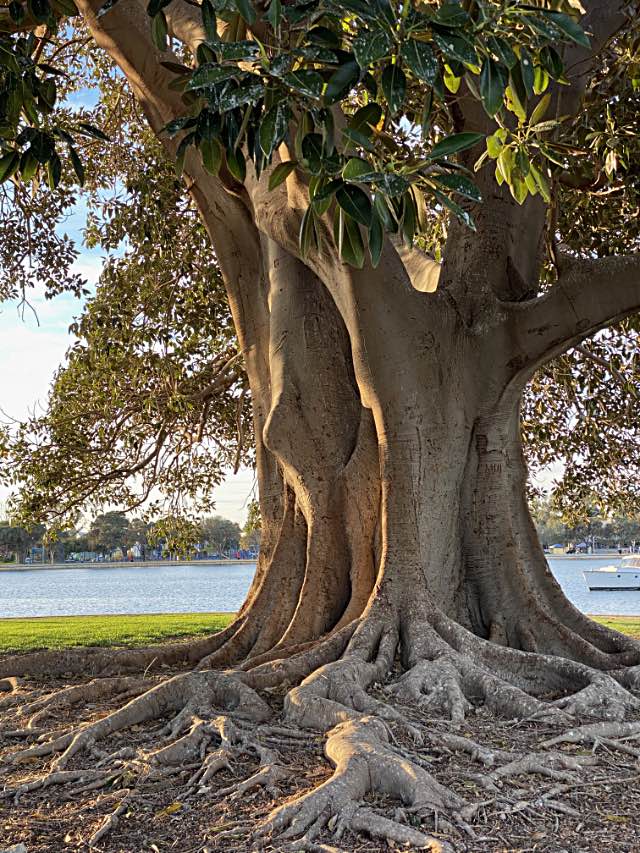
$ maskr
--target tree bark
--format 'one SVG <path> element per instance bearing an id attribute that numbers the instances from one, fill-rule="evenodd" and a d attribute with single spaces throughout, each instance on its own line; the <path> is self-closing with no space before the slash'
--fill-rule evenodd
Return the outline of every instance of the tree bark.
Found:
<path id="1" fill-rule="evenodd" d="M 367 692 L 400 662 L 406 672 L 391 688 L 393 695 L 441 710 L 458 723 L 473 702 L 481 701 L 496 712 L 521 718 L 546 713 L 597 714 L 618 719 L 640 704 L 626 688 L 640 686 L 640 645 L 591 622 L 569 603 L 547 567 L 526 503 L 526 472 L 519 431 L 519 408 L 522 389 L 538 366 L 611 322 L 640 309 L 637 257 L 572 263 L 546 295 L 537 296 L 544 212 L 538 200 L 521 209 L 500 190 L 491 191 L 476 236 L 452 227 L 442 275 L 416 253 L 386 242 L 378 268 L 353 269 L 340 262 L 328 221 L 321 222 L 321 246 L 302 259 L 297 240 L 307 193 L 294 173 L 273 192 L 267 190 L 268 173 L 239 187 L 228 175 L 213 179 L 190 149 L 185 162 L 186 181 L 208 231 L 221 268 L 251 387 L 263 532 L 260 558 L 250 593 L 233 624 L 217 636 L 165 654 L 164 660 L 198 662 L 205 671 L 171 679 L 98 723 L 22 753 L 23 758 L 58 753 L 55 771 L 93 740 L 171 709 L 182 723 L 209 710 L 211 693 L 250 708 L 252 691 L 288 684 L 284 711 L 289 724 L 330 731 L 328 753 L 337 774 L 313 793 L 276 811 L 268 827 L 306 827 L 339 809 L 337 791 L 359 800 L 369 787 L 437 808 L 463 808 L 462 800 L 446 796 L 429 775 L 397 767 L 393 782 L 384 779 L 381 766 L 396 767 L 384 728 L 372 717 L 407 725 L 400 712 Z M 184 109 L 150 39 L 147 15 L 137 0 L 122 0 L 98 20 L 86 0 L 78 0 L 92 35 L 127 77 L 147 117 L 171 155 L 173 146 L 161 129 Z M 203 36 L 192 8 L 176 0 L 165 10 L 171 30 L 192 46 Z M 108 670 L 145 659 L 110 655 Z M 217 676 L 211 668 L 235 665 L 233 676 Z M 525 220 L 531 226 L 528 241 L 522 237 Z M 256 712 L 267 713 L 256 693 Z"/>

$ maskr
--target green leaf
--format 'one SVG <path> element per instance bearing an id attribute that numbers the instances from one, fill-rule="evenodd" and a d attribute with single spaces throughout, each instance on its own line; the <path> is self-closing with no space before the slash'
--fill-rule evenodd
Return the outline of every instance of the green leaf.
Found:
<path id="1" fill-rule="evenodd" d="M 407 66 L 417 78 L 425 82 L 430 85 L 434 84 L 438 76 L 439 68 L 438 62 L 430 46 L 420 41 L 413 39 L 409 39 L 402 48 L 402 57 Z"/>
<path id="2" fill-rule="evenodd" d="M 252 25 L 256 19 L 256 14 L 255 9 L 251 0 L 234 0 L 236 8 L 241 16 L 248 25 Z"/>
<path id="3" fill-rule="evenodd" d="M 204 168 L 210 175 L 218 175 L 222 162 L 222 148 L 220 142 L 214 137 L 203 138 L 200 142 L 199 147 Z"/>
<path id="4" fill-rule="evenodd" d="M 237 148 L 238 149 L 227 149 L 226 154 L 227 166 L 233 177 L 241 183 L 243 183 L 246 177 L 246 164 L 244 155 L 241 149 Z"/>
<path id="5" fill-rule="evenodd" d="M 22 3 L 18 2 L 18 0 L 13 0 L 9 5 L 9 12 L 12 19 L 16 24 L 20 25 L 26 16 L 26 11 Z M 0 180 L 4 180 L 3 178 Z"/>
<path id="6" fill-rule="evenodd" d="M 215 43 L 218 39 L 217 20 L 214 6 L 210 0 L 202 0 L 201 13 L 206 35 L 208 39 Z"/>
<path id="7" fill-rule="evenodd" d="M 484 135 L 476 132 L 462 132 L 448 137 L 442 140 L 435 145 L 427 156 L 429 160 L 436 160 L 454 153 L 465 150 L 477 144 L 480 140 L 484 139 Z"/>
<path id="8" fill-rule="evenodd" d="M 0 157 L 0 184 L 13 176 L 19 167 L 21 158 L 19 152 L 13 151 Z"/>
<path id="9" fill-rule="evenodd" d="M 443 3 L 432 16 L 432 20 L 444 26 L 451 27 L 463 27 L 468 23 L 469 17 L 466 11 L 458 3 Z"/>
<path id="10" fill-rule="evenodd" d="M 370 140 L 368 135 L 366 135 L 357 130 L 350 128 L 345 128 L 342 132 L 343 137 L 354 146 L 363 148 L 368 151 L 373 152 L 375 151 L 375 147 Z"/>
<path id="11" fill-rule="evenodd" d="M 281 0 L 271 0 L 266 15 L 267 19 L 274 31 L 278 31 L 282 18 L 282 4 Z"/>
<path id="12" fill-rule="evenodd" d="M 371 202 L 367 194 L 360 188 L 351 184 L 340 187 L 336 193 L 336 200 L 338 204 L 350 217 L 368 228 L 371 222 L 372 210 Z"/>
<path id="13" fill-rule="evenodd" d="M 531 126 L 536 125 L 544 116 L 549 106 L 551 99 L 551 94 L 549 93 L 541 98 L 532 113 L 529 122 Z"/>
<path id="14" fill-rule="evenodd" d="M 101 130 L 92 124 L 84 122 L 80 122 L 78 125 L 79 132 L 86 136 L 94 138 L 98 140 L 109 142 L 110 138 Z"/>
<path id="15" fill-rule="evenodd" d="M 81 186 L 84 186 L 85 176 L 84 166 L 76 150 L 73 146 L 69 145 L 69 153 L 72 165 L 75 173 Z"/>
<path id="16" fill-rule="evenodd" d="M 46 164 L 47 174 L 47 181 L 48 185 L 51 190 L 55 189 L 59 184 L 62 174 L 62 164 L 59 156 L 55 152 Z"/>
<path id="17" fill-rule="evenodd" d="M 541 10 L 541 13 L 555 24 L 562 32 L 566 37 L 566 39 L 586 48 L 590 48 L 591 43 L 581 26 L 568 15 L 555 11 Z"/>
<path id="18" fill-rule="evenodd" d="M 353 116 L 349 118 L 348 124 L 349 128 L 364 134 L 371 135 L 374 128 L 378 125 L 383 114 L 382 108 L 378 103 L 374 102 L 359 108 Z"/>
<path id="19" fill-rule="evenodd" d="M 168 44 L 167 40 L 168 32 L 166 17 L 163 11 L 160 11 L 152 20 L 151 32 L 153 41 L 156 47 L 161 51 L 167 50 Z"/>
<path id="20" fill-rule="evenodd" d="M 324 94 L 324 99 L 327 104 L 332 104 L 342 99 L 357 83 L 360 77 L 360 68 L 356 61 L 347 61 L 334 72 L 329 79 Z"/>
<path id="21" fill-rule="evenodd" d="M 37 22 L 46 23 L 52 15 L 52 10 L 48 0 L 28 0 L 27 5 L 32 16 Z"/>
<path id="22" fill-rule="evenodd" d="M 302 156 L 307 162 L 309 171 L 313 174 L 317 174 L 322 170 L 323 148 L 323 144 L 322 135 L 315 133 L 309 133 L 303 139 L 301 145 L 301 150 Z"/>
<path id="23" fill-rule="evenodd" d="M 392 40 L 387 30 L 379 28 L 369 31 L 365 31 L 355 38 L 353 44 L 353 50 L 356 60 L 362 69 L 366 68 L 374 62 L 384 57 L 388 54 L 392 44 Z"/>
<path id="24" fill-rule="evenodd" d="M 553 79 L 559 79 L 563 76 L 564 70 L 564 65 L 559 53 L 551 46 L 544 46 L 540 52 L 539 57 L 542 64 L 545 69 Z"/>
<path id="25" fill-rule="evenodd" d="M 301 253 L 303 258 L 307 256 L 309 249 L 318 245 L 316 228 L 315 227 L 315 214 L 312 207 L 310 206 L 306 209 L 301 222 L 299 236 L 299 242 Z"/>
<path id="26" fill-rule="evenodd" d="M 527 94 L 530 98 L 534 93 L 534 71 L 533 62 L 530 54 L 525 48 L 521 48 L 520 57 L 520 72 L 524 87 Z"/>
<path id="27" fill-rule="evenodd" d="M 518 58 L 508 43 L 504 39 L 492 36 L 486 41 L 490 49 L 498 58 L 502 64 L 509 68 L 515 66 L 518 61 Z"/>
<path id="28" fill-rule="evenodd" d="M 372 266 L 376 269 L 380 260 L 384 242 L 384 232 L 381 220 L 375 209 L 372 214 L 371 223 L 369 227 L 368 242 Z"/>
<path id="29" fill-rule="evenodd" d="M 549 203 L 551 200 L 550 188 L 547 180 L 541 169 L 540 171 L 532 161 L 530 164 L 530 173 L 533 177 L 540 193 L 545 202 Z"/>
<path id="30" fill-rule="evenodd" d="M 361 270 L 364 264 L 365 251 L 361 233 L 357 222 L 352 219 L 339 207 L 336 212 L 336 217 L 338 236 L 338 248 L 341 259 L 348 264 Z"/>
<path id="31" fill-rule="evenodd" d="M 486 58 L 483 64 L 480 76 L 480 92 L 484 108 L 488 114 L 493 117 L 503 104 L 504 93 L 508 82 L 508 73 L 504 67 L 500 65 L 490 58 Z"/>
<path id="32" fill-rule="evenodd" d="M 219 82 L 233 78 L 238 75 L 238 69 L 234 67 L 225 67 L 212 63 L 207 63 L 199 66 L 193 74 L 187 89 L 195 89 L 212 85 Z"/>
<path id="33" fill-rule="evenodd" d="M 461 36 L 441 33 L 434 30 L 433 35 L 434 40 L 445 56 L 459 61 L 464 64 L 476 67 L 479 65 L 478 57 L 472 44 Z"/>
<path id="34" fill-rule="evenodd" d="M 268 187 L 270 191 L 274 189 L 286 180 L 287 177 L 293 172 L 297 165 L 297 161 L 286 161 L 280 163 L 274 168 L 269 177 Z"/>
<path id="35" fill-rule="evenodd" d="M 406 76 L 399 66 L 397 64 L 386 66 L 382 74 L 381 81 L 382 90 L 388 105 L 390 114 L 395 115 L 400 109 L 404 101 L 406 93 Z"/>
<path id="36" fill-rule="evenodd" d="M 474 231 L 476 230 L 475 224 L 470 214 L 451 199 L 442 193 L 436 191 L 434 194 L 444 207 L 453 212 L 460 222 Z"/>
<path id="37" fill-rule="evenodd" d="M 36 159 L 39 163 L 43 165 L 49 161 L 55 155 L 55 148 L 53 139 L 48 134 L 41 132 L 37 132 L 32 139 L 29 151 Z"/>
<path id="38" fill-rule="evenodd" d="M 436 176 L 431 178 L 435 183 L 445 189 L 450 190 L 458 194 L 475 202 L 482 202 L 482 196 L 480 190 L 470 179 L 463 175 L 455 174 L 445 174 Z"/>
<path id="39" fill-rule="evenodd" d="M 550 77 L 547 71 L 541 65 L 536 65 L 534 68 L 534 81 L 533 85 L 534 93 L 538 95 L 542 94 L 548 87 Z"/>
<path id="40" fill-rule="evenodd" d="M 358 181 L 361 175 L 370 175 L 373 171 L 373 170 L 369 162 L 361 158 L 356 157 L 352 157 L 346 163 L 342 171 L 343 178 L 348 181 Z"/>
<path id="41" fill-rule="evenodd" d="M 315 71 L 301 69 L 296 71 L 285 74 L 282 78 L 283 82 L 295 91 L 312 98 L 320 98 L 324 85 L 324 81 L 321 75 Z"/>
<path id="42" fill-rule="evenodd" d="M 526 119 L 526 111 L 524 106 L 513 86 L 509 85 L 506 90 L 507 105 L 509 110 L 515 114 L 523 123 Z"/>
<path id="43" fill-rule="evenodd" d="M 149 0 L 147 7 L 147 13 L 149 17 L 153 18 L 161 11 L 173 1 L 171 0 Z"/>

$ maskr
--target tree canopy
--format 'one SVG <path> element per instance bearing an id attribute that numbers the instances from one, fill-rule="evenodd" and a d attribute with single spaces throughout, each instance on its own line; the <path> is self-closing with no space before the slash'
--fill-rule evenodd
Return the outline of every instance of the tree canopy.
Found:
<path id="1" fill-rule="evenodd" d="M 590 41 L 578 22 L 579 3 L 421 3 L 397 7 L 387 2 L 237 4 L 218 0 L 192 12 L 203 17 L 207 38 L 164 64 L 184 102 L 184 115 L 164 130 L 177 140 L 178 169 L 188 147 L 198 147 L 205 168 L 240 187 L 249 157 L 259 175 L 288 137 L 296 157 L 273 168 L 269 183 L 273 193 L 294 169 L 306 175 L 309 199 L 300 235 L 303 250 L 321 239 L 320 216 L 330 208 L 342 258 L 361 266 L 366 251 L 378 254 L 384 229 L 441 257 L 450 212 L 474 228 L 470 208 L 481 194 L 478 178 L 490 169 L 520 202 L 533 193 L 549 201 L 546 253 L 549 282 L 554 280 L 559 251 L 601 256 L 638 249 L 638 22 L 630 19 L 601 49 L 598 72 L 589 78 L 580 109 L 562 99 L 566 57 Z M 21 489 L 20 512 L 28 519 L 68 525 L 82 508 L 118 501 L 127 510 L 149 500 L 154 513 L 163 499 L 170 514 L 196 501 L 203 509 L 223 470 L 251 460 L 250 398 L 215 257 L 209 252 L 207 237 L 158 143 L 140 118 L 126 84 L 73 18 L 73 5 L 43 2 L 37 10 L 9 4 L 0 19 L 0 132 L 3 223 L 2 294 L 23 297 L 36 279 L 52 294 L 66 288 L 80 293 L 84 283 L 70 269 L 79 247 L 61 230 L 67 212 L 82 198 L 88 206 L 86 241 L 109 252 L 98 288 L 72 329 L 78 338 L 53 384 L 47 412 L 12 430 L 3 477 Z M 522 417 L 527 450 L 533 469 L 559 460 L 564 466 L 557 500 L 578 511 L 596 498 L 606 510 L 637 497 L 637 433 L 633 414 L 637 391 L 637 323 L 628 320 L 542 369 L 530 385 Z M 497 123 L 490 134 L 480 115 L 477 133 L 457 133 L 459 104 L 470 100 Z M 156 43 L 167 46 L 165 3 L 149 3 Z M 97 105 L 77 108 L 73 100 L 96 86 Z M 336 104 L 347 118 L 335 126 Z"/>

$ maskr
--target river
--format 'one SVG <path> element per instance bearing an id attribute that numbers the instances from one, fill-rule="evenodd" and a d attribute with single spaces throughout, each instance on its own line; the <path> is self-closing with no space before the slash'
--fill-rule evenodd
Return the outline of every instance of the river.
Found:
<path id="1" fill-rule="evenodd" d="M 0 575 L 0 617 L 16 617 L 136 613 L 237 611 L 243 601 L 254 573 L 255 564 L 230 563 L 210 564 L 172 564 L 149 567 L 116 568 L 97 566 L 52 570 L 3 571 Z M 562 558 L 549 558 L 550 567 L 570 600 L 582 611 L 598 614 L 640 615 L 640 591 L 588 592 L 581 571 L 619 561 L 617 555 L 600 559 Z"/>

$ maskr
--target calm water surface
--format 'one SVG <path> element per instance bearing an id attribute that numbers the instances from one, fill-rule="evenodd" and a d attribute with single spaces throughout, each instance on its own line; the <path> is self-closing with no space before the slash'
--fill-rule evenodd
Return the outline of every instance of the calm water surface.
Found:
<path id="1" fill-rule="evenodd" d="M 165 566 L 137 568 L 116 568 L 100 567 L 39 571 L 12 571 L 0 573 L 0 617 L 134 613 L 236 611 L 242 604 L 255 570 L 255 564 L 184 565 L 173 563 Z M 603 614 L 640 615 L 640 591 L 588 592 L 582 574 L 582 570 L 618 562 L 617 555 L 598 559 L 549 559 L 550 567 L 570 600 L 583 612 Z"/>

